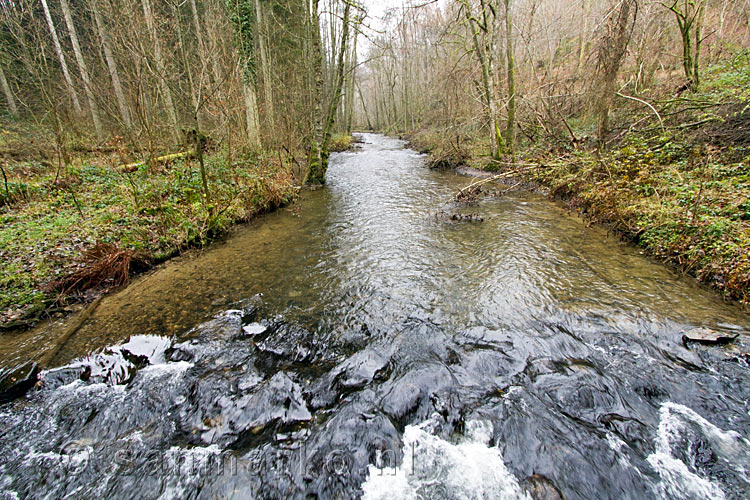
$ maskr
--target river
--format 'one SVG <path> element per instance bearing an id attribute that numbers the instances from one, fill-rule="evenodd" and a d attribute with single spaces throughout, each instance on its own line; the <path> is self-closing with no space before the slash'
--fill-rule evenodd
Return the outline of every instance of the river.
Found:
<path id="1" fill-rule="evenodd" d="M 365 133 L 361 150 L 332 155 L 326 188 L 305 193 L 298 205 L 257 219 L 206 250 L 171 262 L 107 298 L 55 356 L 39 387 L 20 400 L 0 407 L 0 498 L 293 498 L 438 499 L 593 498 L 740 499 L 750 492 L 748 315 L 690 279 L 681 276 L 539 195 L 520 191 L 483 199 L 473 206 L 452 205 L 451 194 L 471 180 L 424 167 L 425 159 L 396 139 Z M 4 336 L 0 350 L 5 366 L 42 354 L 71 319 L 30 332 Z M 683 331 L 704 326 L 741 335 L 730 347 L 684 344 Z M 455 221 L 436 216 L 439 211 L 481 215 L 483 222 Z"/>

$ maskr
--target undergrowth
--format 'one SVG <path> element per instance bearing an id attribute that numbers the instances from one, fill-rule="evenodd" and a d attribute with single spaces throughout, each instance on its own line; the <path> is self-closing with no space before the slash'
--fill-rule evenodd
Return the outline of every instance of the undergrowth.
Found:
<path id="1" fill-rule="evenodd" d="M 295 182 L 291 173 L 272 158 L 255 155 L 230 158 L 221 153 L 206 155 L 209 192 L 205 195 L 197 162 L 181 158 L 165 165 L 143 165 L 128 173 L 114 159 L 103 156 L 76 162 L 61 168 L 39 161 L 10 162 L 4 168 L 8 181 L 8 191 L 0 185 L 4 197 L 0 202 L 0 259 L 3 264 L 0 274 L 0 327 L 25 324 L 53 306 L 63 306 L 71 300 L 85 299 L 87 288 L 117 286 L 128 279 L 124 275 L 101 273 L 85 274 L 111 259 L 110 267 L 130 270 L 131 263 L 158 262 L 190 246 L 202 245 L 235 223 L 290 202 L 296 194 Z M 101 258 L 93 258 L 98 250 Z"/>

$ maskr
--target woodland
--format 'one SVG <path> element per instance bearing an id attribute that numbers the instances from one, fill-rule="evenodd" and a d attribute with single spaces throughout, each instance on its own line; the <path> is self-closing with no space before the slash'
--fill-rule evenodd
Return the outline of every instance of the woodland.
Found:
<path id="1" fill-rule="evenodd" d="M 325 183 L 330 153 L 351 148 L 355 131 L 372 131 L 408 139 L 411 147 L 429 155 L 431 168 L 462 168 L 496 172 L 498 180 L 514 179 L 556 197 L 594 222 L 605 224 L 646 251 L 719 290 L 727 298 L 747 303 L 750 292 L 750 0 L 405 0 L 376 17 L 371 13 L 376 2 L 347 0 L 0 0 L 0 328 L 23 328 L 128 282 L 131 276 L 189 248 L 205 244 L 235 224 L 294 202 L 303 186 Z"/>

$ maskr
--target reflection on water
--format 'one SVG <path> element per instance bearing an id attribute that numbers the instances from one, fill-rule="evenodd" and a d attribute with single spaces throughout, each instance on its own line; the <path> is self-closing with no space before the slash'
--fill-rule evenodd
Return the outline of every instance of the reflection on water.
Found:
<path id="1" fill-rule="evenodd" d="M 153 487 L 154 496 L 232 497 L 232 493 L 252 491 L 260 498 L 296 497 L 437 498 L 515 498 L 527 491 L 562 492 L 566 498 L 700 498 L 717 491 L 729 498 L 740 498 L 750 485 L 749 418 L 745 335 L 731 347 L 682 346 L 681 331 L 699 325 L 746 333 L 750 320 L 737 306 L 724 303 L 714 293 L 648 259 L 599 228 L 589 228 L 550 201 L 531 193 L 513 193 L 464 208 L 445 203 L 468 179 L 423 168 L 423 158 L 396 140 L 366 133 L 362 151 L 333 155 L 326 188 L 304 194 L 299 215 L 287 209 L 258 219 L 207 250 L 170 263 L 104 300 L 52 362 L 56 366 L 140 334 L 176 338 L 145 343 L 162 347 L 162 358 L 131 359 L 125 346 L 46 374 L 50 382 L 25 405 L 2 409 L 11 429 L 0 440 L 11 465 L 0 467 L 0 485 L 29 496 L 40 484 L 52 484 L 55 495 L 79 487 L 83 497 L 133 497 L 127 485 L 136 478 Z M 87 480 L 107 479 L 84 488 L 82 478 L 65 480 L 31 471 L 39 454 L 60 454 L 60 444 L 74 436 L 105 462 L 125 444 L 137 439 L 137 451 L 156 449 L 203 458 L 227 452 L 241 464 L 255 463 L 254 472 L 219 478 L 168 472 L 148 476 L 144 462 L 130 462 L 128 477 L 120 471 L 88 472 Z M 2 337 L 3 364 L 10 364 L 47 347 L 64 329 L 64 325 L 47 325 L 40 331 Z M 112 358 L 118 379 L 77 380 L 82 362 L 96 368 Z M 433 216 L 440 209 L 479 213 L 487 220 L 477 223 L 443 221 Z M 404 458 L 414 444 L 433 479 L 413 478 L 403 472 L 416 463 Z M 34 429 L 27 447 L 9 452 L 27 428 Z M 373 475 L 389 470 L 400 483 L 384 482 Z M 380 468 L 378 462 L 387 451 L 397 462 Z M 279 468 L 271 457 L 280 454 L 289 462 Z M 193 327 L 228 309 L 235 309 L 200 327 Z M 702 488 L 685 487 L 697 478 Z"/>

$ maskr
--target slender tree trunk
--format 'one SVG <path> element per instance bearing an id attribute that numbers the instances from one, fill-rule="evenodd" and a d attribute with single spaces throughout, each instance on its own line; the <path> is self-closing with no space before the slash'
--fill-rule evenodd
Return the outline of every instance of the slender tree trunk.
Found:
<path id="1" fill-rule="evenodd" d="M 116 64 L 111 47 L 109 37 L 98 9 L 96 0 L 92 0 L 90 4 L 92 10 L 108 69 L 114 90 L 115 96 L 120 114 L 123 121 L 128 128 L 132 126 L 130 114 Z"/>
<path id="2" fill-rule="evenodd" d="M 697 90 L 700 85 L 700 79 L 699 62 L 701 53 L 702 39 L 702 31 L 705 13 L 705 2 L 701 2 L 698 7 L 699 11 L 696 15 L 697 16 L 695 30 L 695 52 L 693 60 L 693 78 L 694 90 Z"/>
<path id="3" fill-rule="evenodd" d="M 200 16 L 197 7 L 196 0 L 190 0 L 191 11 L 193 16 L 193 21 L 198 41 L 198 46 L 201 53 L 201 58 L 209 58 L 211 61 L 212 70 L 215 84 L 220 85 L 223 79 L 218 57 L 218 54 L 216 50 L 212 50 L 206 45 L 200 20 Z M 223 95 L 220 87 L 217 91 L 218 100 L 223 100 Z M 211 39 L 210 34 L 209 35 L 209 39 Z"/>
<path id="4" fill-rule="evenodd" d="M 328 165 L 330 138 L 331 139 L 332 134 L 338 107 L 341 100 L 345 74 L 345 54 L 347 47 L 349 31 L 349 26 L 351 3 L 346 2 L 342 23 L 342 30 L 341 39 L 338 49 L 338 53 L 334 88 L 324 126 L 323 137 L 320 148 L 320 165 L 316 172 L 311 172 L 309 180 L 312 183 L 316 183 L 321 184 L 325 183 L 325 178 Z"/>
<path id="5" fill-rule="evenodd" d="M 179 52 L 181 57 L 184 70 L 187 76 L 193 112 L 195 115 L 196 129 L 201 130 L 202 128 L 201 117 L 202 113 L 200 111 L 201 106 L 199 94 L 200 89 L 196 88 L 195 80 L 193 76 L 193 69 L 187 55 L 178 7 L 176 4 L 170 4 L 173 12 L 174 24 L 176 28 Z M 199 45 L 199 50 L 200 58 L 203 59 L 203 53 L 201 49 L 202 43 L 202 38 L 198 31 Z M 200 26 L 196 24 L 196 30 Z"/>
<path id="6" fill-rule="evenodd" d="M 69 5 L 67 0 L 60 0 L 61 5 L 76 60 L 82 77 L 92 119 L 96 135 L 99 140 L 103 139 L 104 133 L 99 113 L 99 109 L 94 94 L 87 66 L 80 47 L 76 30 L 73 21 Z"/>
<path id="7" fill-rule="evenodd" d="M 370 118 L 366 105 L 364 97 L 359 83 L 355 81 L 355 84 L 359 95 L 366 121 L 368 130 L 374 130 Z"/>
<path id="8" fill-rule="evenodd" d="M 251 146 L 257 147 L 260 146 L 260 140 L 256 94 L 253 88 L 248 83 L 243 81 L 243 94 L 245 105 L 245 114 L 247 135 Z"/>
<path id="9" fill-rule="evenodd" d="M 512 156 L 515 154 L 515 114 L 516 110 L 515 69 L 515 65 L 512 38 L 512 34 L 513 26 L 511 14 L 511 0 L 504 0 L 505 7 L 506 35 L 507 76 L 508 80 L 508 94 L 509 96 L 508 105 L 506 135 L 506 144 Z"/>
<path id="10" fill-rule="evenodd" d="M 261 62 L 262 81 L 263 89 L 263 104 L 265 117 L 268 128 L 272 134 L 275 130 L 275 117 L 271 82 L 270 63 L 267 42 L 268 38 L 267 27 L 260 0 L 255 0 L 256 22 L 256 41 Z"/>
<path id="11" fill-rule="evenodd" d="M 323 116 L 322 118 L 324 74 L 322 46 L 321 41 L 319 11 L 319 0 L 311 0 L 311 19 L 310 26 L 312 41 L 312 67 L 314 83 L 314 108 L 313 113 L 315 122 L 313 138 L 311 142 L 310 163 L 308 174 L 305 181 L 320 182 L 325 176 L 322 170 L 322 165 L 323 161 L 321 152 L 323 133 Z"/>
<path id="12" fill-rule="evenodd" d="M 49 8 L 46 0 L 41 0 L 47 23 L 53 42 L 56 53 L 58 57 L 73 105 L 75 110 L 79 115 L 83 112 L 69 72 L 65 58 Z"/>
<path id="13" fill-rule="evenodd" d="M 585 60 L 586 46 L 586 38 L 588 35 L 591 0 L 581 0 L 582 6 L 583 22 L 579 37 L 577 72 L 581 69 Z"/>
<path id="14" fill-rule="evenodd" d="M 18 110 L 15 98 L 8 83 L 1 65 L 0 66 L 0 83 L 8 105 L 8 109 L 12 115 L 18 115 Z"/>
<path id="15" fill-rule="evenodd" d="M 502 147 L 502 139 L 498 125 L 495 99 L 494 68 L 492 62 L 492 58 L 488 57 L 492 51 L 492 46 L 488 51 L 483 41 L 480 41 L 479 24 L 479 20 L 472 15 L 469 2 L 464 0 L 463 4 L 467 21 L 472 34 L 472 38 L 476 54 L 481 67 L 482 75 L 482 80 L 485 102 L 487 109 L 490 131 L 491 154 L 494 159 L 498 158 Z M 486 9 L 485 0 L 481 0 L 481 8 L 484 10 L 483 15 L 486 24 Z M 485 25 L 485 30 L 490 31 L 489 26 Z"/>
<path id="16" fill-rule="evenodd" d="M 617 76 L 631 36 L 631 22 L 634 23 L 637 15 L 637 4 L 635 0 L 623 0 L 617 12 L 612 14 L 614 21 L 600 51 L 602 73 L 600 77 L 601 93 L 597 102 L 599 122 L 598 138 L 600 147 L 604 148 L 606 144 L 606 139 L 609 132 L 609 114 L 611 103 L 615 93 Z"/>
<path id="17" fill-rule="evenodd" d="M 357 46 L 359 23 L 359 17 L 355 22 L 355 28 L 350 59 L 350 69 L 347 76 L 346 105 L 346 133 L 351 135 L 354 110 L 354 89 L 356 77 L 356 69 L 358 60 L 357 51 Z"/>
<path id="18" fill-rule="evenodd" d="M 169 86 L 166 79 L 166 70 L 161 51 L 161 46 L 154 20 L 151 8 L 150 0 L 141 0 L 142 7 L 147 26 L 154 45 L 154 56 L 157 72 L 157 78 L 167 114 L 170 121 L 172 137 L 175 142 L 179 142 L 180 138 L 178 122 L 176 111 Z"/>

